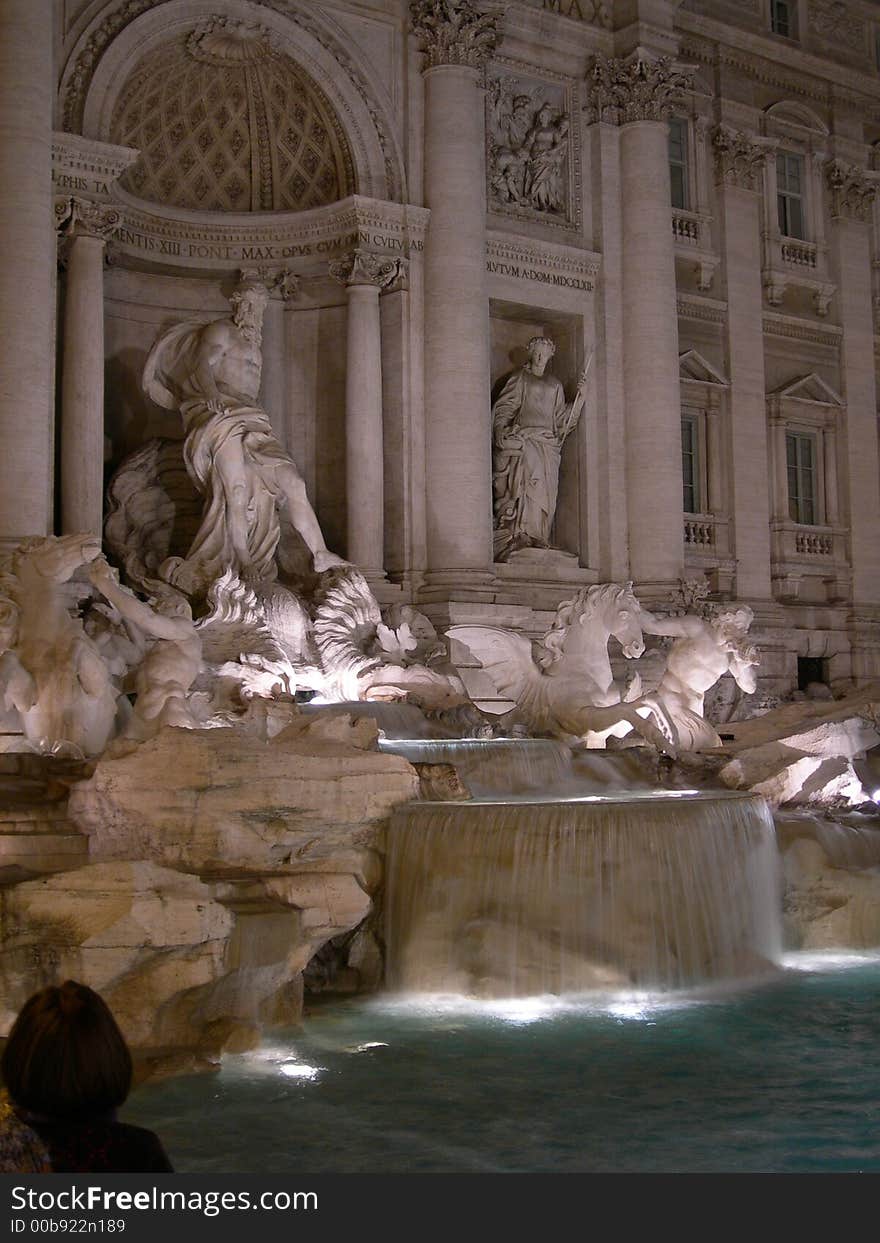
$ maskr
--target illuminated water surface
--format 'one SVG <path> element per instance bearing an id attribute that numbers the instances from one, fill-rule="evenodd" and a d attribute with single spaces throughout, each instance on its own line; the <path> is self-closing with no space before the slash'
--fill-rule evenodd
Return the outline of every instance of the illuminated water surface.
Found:
<path id="1" fill-rule="evenodd" d="M 140 1089 L 130 1100 L 124 1117 L 159 1130 L 178 1170 L 193 1172 L 736 1172 L 880 1172 L 880 1130 L 876 1121 L 880 1087 L 880 959 L 867 957 L 794 955 L 786 959 L 787 971 L 772 983 L 691 997 L 620 994 L 583 1001 L 540 998 L 485 1004 L 454 998 L 412 1000 L 362 999 L 311 1005 L 303 1030 L 279 1035 L 257 1053 L 227 1058 L 219 1075 L 187 1077 Z"/>

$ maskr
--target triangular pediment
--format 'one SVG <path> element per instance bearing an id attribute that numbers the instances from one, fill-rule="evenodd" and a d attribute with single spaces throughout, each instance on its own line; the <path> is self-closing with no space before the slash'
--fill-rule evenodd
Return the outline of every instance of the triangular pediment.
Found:
<path id="1" fill-rule="evenodd" d="M 691 349 L 679 355 L 679 372 L 680 380 L 695 381 L 727 387 L 728 381 L 716 368 L 695 349 Z"/>
<path id="2" fill-rule="evenodd" d="M 844 403 L 841 397 L 820 377 L 815 373 L 810 373 L 787 382 L 779 388 L 773 391 L 772 396 L 782 399 L 791 399 L 838 407 L 842 407 Z"/>

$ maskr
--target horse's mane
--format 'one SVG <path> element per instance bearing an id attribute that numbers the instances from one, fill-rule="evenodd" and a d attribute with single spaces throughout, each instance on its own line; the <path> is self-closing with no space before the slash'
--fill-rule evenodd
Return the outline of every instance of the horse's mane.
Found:
<path id="1" fill-rule="evenodd" d="M 620 605 L 625 601 L 630 602 L 634 608 L 639 608 L 632 591 L 632 584 L 628 583 L 622 586 L 617 584 L 601 584 L 583 588 L 572 597 L 559 604 L 553 623 L 543 639 L 536 646 L 535 660 L 538 665 L 545 671 L 561 660 L 569 628 L 583 617 L 591 617 L 611 605 Z"/>

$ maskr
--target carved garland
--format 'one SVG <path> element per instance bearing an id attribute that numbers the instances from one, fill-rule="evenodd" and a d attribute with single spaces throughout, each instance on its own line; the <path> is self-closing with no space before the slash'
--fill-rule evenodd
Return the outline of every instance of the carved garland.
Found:
<path id="1" fill-rule="evenodd" d="M 88 38 L 77 58 L 66 86 L 62 108 L 62 129 L 72 133 L 81 133 L 86 94 L 97 64 L 113 40 L 134 20 L 168 0 L 127 0 L 102 20 Z M 374 126 L 382 154 L 389 194 L 398 198 L 402 192 L 394 158 L 394 144 L 369 90 L 354 62 L 344 47 L 307 14 L 294 7 L 290 0 L 253 0 L 256 4 L 282 14 L 306 31 L 328 52 L 347 75 L 366 108 Z"/>

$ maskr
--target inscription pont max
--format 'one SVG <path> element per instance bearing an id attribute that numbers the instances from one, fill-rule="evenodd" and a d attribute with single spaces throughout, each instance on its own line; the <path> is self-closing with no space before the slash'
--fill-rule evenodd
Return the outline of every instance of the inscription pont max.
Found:
<path id="1" fill-rule="evenodd" d="M 406 252 L 407 246 L 405 239 L 364 231 L 354 232 L 340 238 L 322 239 L 313 243 L 303 243 L 250 245 L 208 242 L 160 237 L 128 227 L 122 227 L 118 234 L 118 242 L 146 252 L 178 257 L 229 261 L 240 260 L 261 262 L 302 257 L 341 250 L 358 245 L 373 246 L 385 251 Z M 412 251 L 422 251 L 423 243 L 419 240 L 411 240 L 408 247 Z"/>

